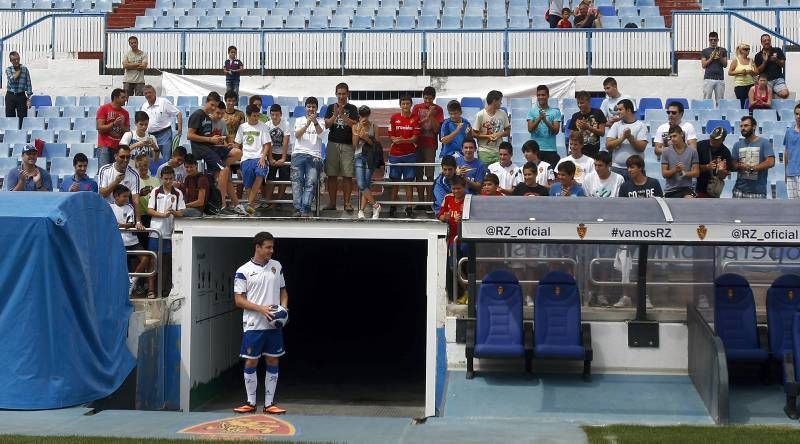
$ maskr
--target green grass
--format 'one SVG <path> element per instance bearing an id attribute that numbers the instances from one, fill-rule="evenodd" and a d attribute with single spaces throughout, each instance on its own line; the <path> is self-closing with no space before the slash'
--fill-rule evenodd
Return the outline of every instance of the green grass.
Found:
<path id="1" fill-rule="evenodd" d="M 702 444 L 720 443 L 731 444 L 740 443 L 744 444 L 759 443 L 800 443 L 800 429 L 791 427 L 769 426 L 644 426 L 618 425 L 610 426 L 584 426 L 583 430 L 587 435 L 589 444 L 606 444 L 617 443 L 621 444 L 638 443 L 671 443 L 689 444 L 693 443 Z"/>
<path id="2" fill-rule="evenodd" d="M 0 435 L 0 443 L 19 444 L 141 444 L 218 444 L 225 441 L 215 441 L 192 439 L 187 436 L 187 439 L 130 438 L 94 437 L 72 436 L 34 436 L 12 435 Z M 236 439 L 236 442 L 266 442 L 263 440 L 253 441 Z M 269 440 L 270 444 L 288 443 L 291 441 L 275 441 Z"/>

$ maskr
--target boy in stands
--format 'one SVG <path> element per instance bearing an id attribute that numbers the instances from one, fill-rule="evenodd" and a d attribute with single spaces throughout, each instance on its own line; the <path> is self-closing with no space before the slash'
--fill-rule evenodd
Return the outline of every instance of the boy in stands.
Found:
<path id="1" fill-rule="evenodd" d="M 568 160 L 559 163 L 557 167 L 558 172 L 557 177 L 557 181 L 550 189 L 549 196 L 564 197 L 584 197 L 585 195 L 583 188 L 575 179 L 576 168 L 574 163 Z"/>
<path id="2" fill-rule="evenodd" d="M 228 46 L 228 59 L 225 60 L 224 65 L 224 73 L 226 76 L 226 90 L 231 91 L 238 95 L 240 82 L 240 74 L 244 67 L 243 62 L 237 58 L 237 53 L 238 51 L 236 46 Z"/>
<path id="3" fill-rule="evenodd" d="M 465 178 L 467 189 L 470 194 L 479 194 L 482 186 L 483 179 L 488 172 L 485 165 L 476 157 L 477 147 L 474 139 L 471 137 L 463 140 L 461 147 L 463 156 L 454 156 L 456 161 L 456 174 Z"/>
<path id="4" fill-rule="evenodd" d="M 269 119 L 265 122 L 271 141 L 271 157 L 268 157 L 269 165 L 269 169 L 262 195 L 265 199 L 273 200 L 274 180 L 285 181 L 290 181 L 291 147 L 289 141 L 290 132 L 287 121 L 282 118 L 282 111 L 281 106 L 277 104 L 273 104 L 269 110 Z M 278 186 L 278 193 L 274 200 L 283 200 L 285 195 L 286 185 L 282 184 Z M 275 208 L 276 204 L 269 204 L 267 208 Z"/>
<path id="5" fill-rule="evenodd" d="M 478 140 L 478 156 L 483 163 L 489 165 L 499 160 L 499 145 L 503 139 L 510 134 L 510 123 L 507 113 L 501 109 L 502 99 L 503 95 L 500 91 L 492 90 L 486 96 L 485 108 L 477 113 L 474 124 L 477 131 L 476 136 Z"/>
<path id="6" fill-rule="evenodd" d="M 79 152 L 73 158 L 74 175 L 65 177 L 59 187 L 59 192 L 66 192 L 89 191 L 98 192 L 98 185 L 96 181 L 87 175 L 88 163 L 88 159 L 86 155 Z"/>
<path id="7" fill-rule="evenodd" d="M 120 141 L 120 145 L 128 145 L 131 149 L 131 155 L 134 159 L 140 154 L 145 154 L 150 158 L 152 163 L 158 164 L 160 156 L 160 150 L 155 136 L 146 132 L 149 125 L 149 117 L 147 113 L 143 111 L 136 111 L 134 115 L 135 125 L 135 130 L 126 132 L 122 137 Z"/>
<path id="8" fill-rule="evenodd" d="M 212 127 L 212 133 L 215 135 L 221 135 L 224 137 L 223 142 L 214 147 L 220 154 L 227 150 L 228 154 L 225 160 L 225 164 L 219 175 L 219 188 L 223 205 L 230 197 L 231 205 L 222 209 L 219 214 L 223 216 L 230 216 L 234 215 L 247 216 L 246 208 L 239 201 L 237 192 L 231 181 L 234 165 L 240 161 L 242 155 L 241 150 L 235 142 L 236 133 L 230 134 L 228 131 L 229 126 L 225 120 L 226 106 L 221 104 L 211 113 Z"/>
<path id="9" fill-rule="evenodd" d="M 187 174 L 183 186 L 184 195 L 186 202 L 186 208 L 183 214 L 188 217 L 202 217 L 208 199 L 210 195 L 210 185 L 207 175 L 198 173 L 198 163 L 193 154 L 187 154 L 185 158 L 185 163 Z"/>
<path id="10" fill-rule="evenodd" d="M 115 216 L 119 228 L 135 228 L 135 213 L 133 207 L 130 202 L 131 191 L 124 185 L 120 184 L 113 188 L 113 192 L 114 202 L 109 204 Z M 121 235 L 126 251 L 139 250 L 143 249 L 139 242 L 135 233 L 128 231 L 121 231 Z M 134 273 L 144 273 L 149 263 L 149 257 L 144 255 L 140 255 Z M 138 280 L 138 277 L 129 277 L 129 295 L 132 293 Z"/>
<path id="11" fill-rule="evenodd" d="M 499 190 L 499 180 L 498 176 L 492 173 L 488 173 L 484 178 L 480 195 L 485 196 L 501 196 L 505 195 Z"/>
<path id="12" fill-rule="evenodd" d="M 255 250 L 252 259 L 237 269 L 234 280 L 234 293 L 236 306 L 243 309 L 243 326 L 244 332 L 240 356 L 245 359 L 244 370 L 244 382 L 248 401 L 243 405 L 233 409 L 237 413 L 252 413 L 256 411 L 256 397 L 258 384 L 257 369 L 260 360 L 263 355 L 266 362 L 265 399 L 263 414 L 282 414 L 287 411 L 274 404 L 274 397 L 278 379 L 279 367 L 279 357 L 285 353 L 283 341 L 282 329 L 273 327 L 269 322 L 273 319 L 270 307 L 279 304 L 288 311 L 288 297 L 281 263 L 272 259 L 274 251 L 274 238 L 268 231 L 255 234 L 254 241 Z"/>
<path id="13" fill-rule="evenodd" d="M 183 217 L 183 212 L 186 208 L 183 193 L 178 189 L 174 187 L 174 172 L 171 167 L 166 166 L 159 172 L 162 185 L 151 192 L 148 204 L 148 213 L 151 217 L 150 228 L 157 230 L 161 234 L 162 244 L 162 269 L 156 272 L 165 274 L 161 282 L 170 283 L 171 261 L 171 236 L 174 229 L 174 217 Z M 156 298 L 156 274 L 149 277 L 147 298 Z M 148 242 L 148 250 L 158 254 L 158 237 L 157 233 L 151 233 Z"/>
<path id="14" fill-rule="evenodd" d="M 452 180 L 456 173 L 456 162 L 453 156 L 443 156 L 441 160 L 441 174 L 434 180 L 433 191 L 433 208 L 438 218 L 439 211 L 447 195 L 452 192 Z"/>
<path id="15" fill-rule="evenodd" d="M 411 113 L 418 121 L 420 128 L 420 132 L 416 149 L 417 161 L 421 163 L 430 163 L 435 162 L 435 156 L 438 145 L 438 137 L 440 129 L 444 119 L 444 113 L 441 107 L 434 103 L 436 91 L 433 87 L 429 86 L 424 88 L 422 95 L 423 97 L 423 103 L 419 103 L 413 106 Z M 416 180 L 421 181 L 425 180 L 429 181 L 434 178 L 434 167 L 416 167 Z M 432 199 L 432 187 L 428 186 L 418 186 L 417 191 L 420 202 L 424 202 L 428 199 Z"/>
<path id="16" fill-rule="evenodd" d="M 579 131 L 571 131 L 569 138 L 569 154 L 560 160 L 556 166 L 557 171 L 559 164 L 569 161 L 575 166 L 574 179 L 578 184 L 582 184 L 585 176 L 594 171 L 594 159 L 588 156 L 583 153 L 584 147 L 584 135 Z"/>
<path id="17" fill-rule="evenodd" d="M 462 117 L 462 109 L 460 103 L 456 100 L 451 100 L 447 105 L 447 110 L 450 117 L 442 122 L 440 129 L 440 138 L 442 145 L 440 156 L 451 155 L 457 158 L 464 154 L 461 151 L 463 144 L 466 140 L 475 140 L 470 122 L 466 119 Z"/>
<path id="18" fill-rule="evenodd" d="M 536 173 L 537 183 L 545 188 L 549 188 L 555 179 L 553 169 L 553 165 L 541 159 L 541 151 L 538 142 L 534 140 L 528 140 L 522 146 L 523 155 L 527 162 L 533 163 L 537 170 Z"/>
<path id="19" fill-rule="evenodd" d="M 224 97 L 225 103 L 225 108 L 222 119 L 224 120 L 227 131 L 227 143 L 233 142 L 238 130 L 239 126 L 248 120 L 245 113 L 235 107 L 238 105 L 238 94 L 231 91 L 226 92 Z M 259 112 L 261 111 L 259 107 Z"/>
<path id="20" fill-rule="evenodd" d="M 663 197 L 662 189 L 658 181 L 645 175 L 645 164 L 643 158 L 638 155 L 632 155 L 626 161 L 629 177 L 620 187 L 618 195 L 620 197 L 642 198 L 659 197 Z"/>
<path id="21" fill-rule="evenodd" d="M 390 150 L 389 161 L 391 165 L 389 175 L 391 180 L 408 182 L 415 181 L 415 166 L 401 166 L 401 164 L 417 163 L 416 147 L 420 130 L 418 120 L 411 114 L 412 98 L 408 95 L 402 95 L 399 100 L 401 112 L 391 116 L 388 134 L 391 138 L 392 144 Z M 410 202 L 413 200 L 413 191 L 411 185 L 405 185 L 406 200 Z M 392 187 L 390 201 L 396 201 L 399 191 L 399 186 Z M 406 217 L 413 217 L 413 208 L 409 205 L 405 209 Z M 390 205 L 389 217 L 394 217 L 396 213 L 396 206 Z"/>
<path id="22" fill-rule="evenodd" d="M 255 200 L 269 169 L 269 162 L 267 158 L 271 152 L 271 139 L 267 126 L 259 121 L 260 109 L 252 104 L 247 106 L 247 121 L 238 127 L 235 141 L 242 151 L 241 171 L 244 189 L 249 191 L 246 213 L 250 215 L 255 214 Z"/>
<path id="23" fill-rule="evenodd" d="M 591 197 L 608 198 L 614 198 L 618 196 L 619 190 L 624 181 L 623 176 L 611 170 L 612 155 L 606 151 L 602 151 L 597 154 L 597 158 L 594 163 L 595 171 L 585 176 L 583 183 L 583 188 L 586 195 Z"/>
<path id="24" fill-rule="evenodd" d="M 158 167 L 158 169 L 155 174 L 156 178 L 160 177 L 160 170 L 166 165 L 172 166 L 175 176 L 175 186 L 180 187 L 187 175 L 187 171 L 184 164 L 187 153 L 186 147 L 179 146 L 174 149 L 170 158 L 165 163 Z M 195 154 L 196 158 L 201 158 Z"/>
<path id="25" fill-rule="evenodd" d="M 453 280 L 451 275 L 455 259 L 453 255 L 453 243 L 458 231 L 458 223 L 460 222 L 463 212 L 464 199 L 466 194 L 466 182 L 463 177 L 453 175 L 450 180 L 451 193 L 445 195 L 437 214 L 439 220 L 448 224 L 448 263 L 452 266 L 448 266 L 447 291 L 452 301 L 453 295 L 452 282 Z M 452 158 L 450 155 L 445 158 Z"/>
<path id="26" fill-rule="evenodd" d="M 539 183 L 537 177 L 537 166 L 532 162 L 528 162 L 522 167 L 524 182 L 517 184 L 514 188 L 511 194 L 515 196 L 548 196 L 550 191 Z"/>
<path id="27" fill-rule="evenodd" d="M 499 160 L 488 166 L 488 171 L 496 175 L 499 179 L 499 189 L 503 194 L 508 195 L 512 193 L 515 186 L 523 180 L 521 168 L 512 162 L 513 150 L 511 143 L 505 141 L 500 143 L 499 150 Z"/>

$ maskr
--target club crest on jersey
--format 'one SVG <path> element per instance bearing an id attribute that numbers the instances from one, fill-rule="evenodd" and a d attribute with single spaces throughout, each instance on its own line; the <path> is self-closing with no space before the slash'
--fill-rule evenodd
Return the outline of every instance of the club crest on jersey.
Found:
<path id="1" fill-rule="evenodd" d="M 276 274 L 277 270 L 276 267 L 272 267 L 271 270 L 273 274 Z"/>

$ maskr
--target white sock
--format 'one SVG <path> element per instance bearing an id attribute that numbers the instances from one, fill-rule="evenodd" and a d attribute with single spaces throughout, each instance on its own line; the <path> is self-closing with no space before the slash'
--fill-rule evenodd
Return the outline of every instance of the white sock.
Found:
<path id="1" fill-rule="evenodd" d="M 273 401 L 278 379 L 278 366 L 273 367 L 268 365 L 267 368 L 265 380 L 265 406 L 272 405 Z"/>
<path id="2" fill-rule="evenodd" d="M 247 402 L 252 405 L 256 405 L 257 380 L 257 367 L 249 368 L 245 367 L 244 374 L 244 379 L 247 396 Z"/>

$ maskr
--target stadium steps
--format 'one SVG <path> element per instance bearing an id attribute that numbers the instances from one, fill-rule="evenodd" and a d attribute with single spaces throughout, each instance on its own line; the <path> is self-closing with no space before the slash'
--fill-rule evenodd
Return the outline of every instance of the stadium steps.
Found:
<path id="1" fill-rule="evenodd" d="M 146 9 L 155 7 L 155 0 L 128 0 L 123 4 L 116 8 L 113 12 L 108 15 L 107 24 L 107 28 L 112 29 L 117 29 L 134 28 L 136 17 L 144 15 Z"/>
<path id="2" fill-rule="evenodd" d="M 665 23 L 668 28 L 672 27 L 672 11 L 683 11 L 700 10 L 701 8 L 697 0 L 656 0 L 656 4 L 659 8 L 661 15 L 664 17 Z"/>

